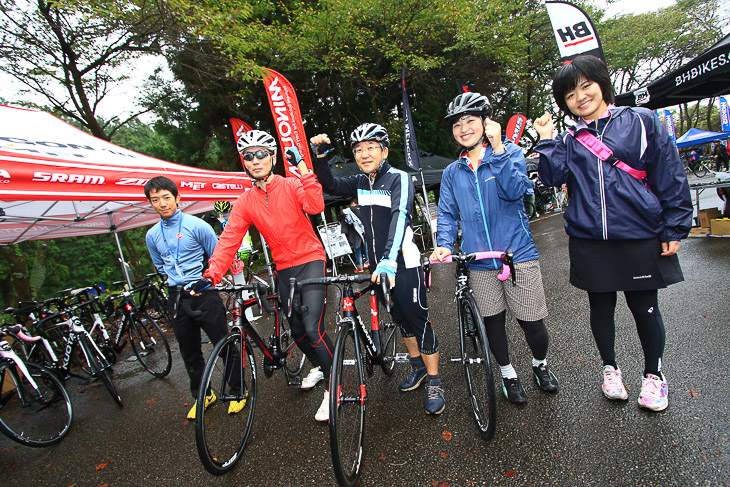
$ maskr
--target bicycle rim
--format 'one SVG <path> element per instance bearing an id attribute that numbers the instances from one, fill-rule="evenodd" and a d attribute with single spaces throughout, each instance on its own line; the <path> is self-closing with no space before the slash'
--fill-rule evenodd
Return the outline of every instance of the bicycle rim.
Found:
<path id="1" fill-rule="evenodd" d="M 383 362 L 381 366 L 384 373 L 389 376 L 393 375 L 395 367 L 400 353 L 405 353 L 405 345 L 400 335 L 398 325 L 392 321 L 380 322 L 380 329 L 381 349 L 383 356 Z"/>
<path id="2" fill-rule="evenodd" d="M 280 312 L 279 314 L 281 335 L 281 346 L 283 350 L 288 350 L 286 358 L 285 367 L 291 377 L 298 377 L 302 372 L 306 358 L 300 348 L 295 344 L 295 340 L 292 333 Z"/>
<path id="3" fill-rule="evenodd" d="M 68 432 L 72 421 L 72 406 L 67 392 L 57 377 L 46 368 L 30 362 L 25 362 L 29 374 L 39 389 L 33 387 L 26 376 L 13 364 L 0 366 L 0 390 L 4 391 L 0 397 L 0 430 L 10 438 L 26 446 L 43 447 L 58 443 Z"/>
<path id="4" fill-rule="evenodd" d="M 102 355 L 95 349 L 93 345 L 87 342 L 87 337 L 82 337 L 78 345 L 85 348 L 89 359 L 89 365 L 94 372 L 93 376 L 100 379 L 115 402 L 122 408 L 122 400 L 110 375 L 110 367 L 103 355 Z"/>
<path id="5" fill-rule="evenodd" d="M 475 419 L 482 438 L 489 441 L 494 435 L 496 424 L 496 394 L 488 342 L 484 325 L 473 297 L 468 295 L 460 300 L 459 320 L 461 340 L 461 349 L 468 389 Z M 474 324 L 471 327 L 469 321 Z"/>
<path id="6" fill-rule="evenodd" d="M 696 176 L 700 178 L 704 177 L 707 173 L 708 171 L 707 167 L 703 164 L 696 164 L 698 165 L 694 166 L 692 170 L 695 175 Z"/>
<path id="7" fill-rule="evenodd" d="M 362 378 L 362 363 L 356 349 L 356 338 L 351 327 L 347 325 L 340 330 L 336 343 L 333 361 L 330 396 L 330 442 L 334 471 L 339 484 L 343 486 L 351 487 L 356 485 L 360 472 L 363 451 L 365 423 L 365 390 Z"/>
<path id="8" fill-rule="evenodd" d="M 207 471 L 215 475 L 222 475 L 232 469 L 240 458 L 249 438 L 253 424 L 257 393 L 255 359 L 252 347 L 248 341 L 245 342 L 240 332 L 234 331 L 216 345 L 206 365 L 202 379 L 196 407 L 195 432 L 196 445 L 200 459 Z M 245 400 L 245 406 L 237 414 L 227 414 L 232 401 Z M 212 390 L 217 399 L 207 408 L 203 407 L 206 396 Z M 245 343 L 245 353 L 242 358 Z"/>
<path id="9" fill-rule="evenodd" d="M 145 314 L 135 314 L 128 330 L 133 351 L 141 365 L 152 375 L 156 377 L 165 377 L 171 370 L 172 357 L 169 344 L 160 326 L 149 316 Z"/>

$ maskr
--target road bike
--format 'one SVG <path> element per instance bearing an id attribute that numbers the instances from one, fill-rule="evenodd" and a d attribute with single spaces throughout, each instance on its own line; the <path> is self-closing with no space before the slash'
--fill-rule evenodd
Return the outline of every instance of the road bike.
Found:
<path id="1" fill-rule="evenodd" d="M 161 274 L 157 273 L 150 273 L 140 282 L 135 283 L 135 290 L 138 294 L 139 304 L 137 309 L 147 314 L 159 324 L 167 326 L 171 326 L 170 318 L 167 309 L 167 305 L 168 297 L 166 291 L 166 284 Z"/>
<path id="2" fill-rule="evenodd" d="M 511 274 L 513 286 L 516 283 L 512 250 L 506 252 L 479 252 L 467 254 L 453 254 L 444 259 L 443 263 L 456 262 L 456 283 L 455 298 L 459 328 L 460 346 L 460 356 L 449 361 L 463 365 L 467 384 L 468 395 L 480 436 L 485 440 L 489 440 L 494 436 L 497 416 L 496 393 L 488 340 L 485 327 L 472 290 L 469 285 L 469 263 L 474 260 L 489 258 L 501 260 L 503 269 L 498 276 L 498 280 L 505 281 Z M 430 260 L 424 263 L 424 271 L 426 275 L 426 286 L 431 287 L 431 265 L 440 261 Z"/>
<path id="3" fill-rule="evenodd" d="M 123 338 L 126 332 L 134 354 L 139 362 L 146 371 L 155 377 L 164 377 L 168 375 L 171 369 L 172 361 L 172 356 L 169 344 L 162 328 L 151 316 L 144 312 L 140 312 L 135 304 L 134 297 L 135 293 L 146 286 L 142 286 L 128 290 L 109 296 L 106 301 L 108 307 L 114 306 L 122 315 L 122 321 L 113 336 L 111 344 L 117 353 L 124 349 L 126 342 Z M 124 284 L 121 280 L 113 285 Z"/>
<path id="4" fill-rule="evenodd" d="M 259 283 L 217 287 L 215 290 L 235 293 L 232 312 L 235 319 L 232 328 L 226 337 L 215 344 L 204 370 L 197 400 L 199 405 L 205 404 L 206 397 L 212 393 L 216 395 L 217 400 L 208 407 L 197 407 L 195 420 L 196 444 L 199 456 L 206 470 L 215 475 L 221 475 L 231 470 L 240 458 L 249 438 L 252 429 L 257 397 L 257 380 L 255 347 L 263 354 L 261 367 L 265 376 L 270 379 L 277 369 L 282 369 L 288 386 L 297 387 L 301 386 L 301 374 L 304 367 L 305 356 L 297 346 L 287 323 L 282 319 L 279 295 L 267 293 L 267 288 Z M 273 316 L 273 331 L 266 342 L 258 333 L 246 317 L 246 309 L 257 304 Z M 178 294 L 183 311 L 194 318 L 199 312 L 191 309 L 188 292 L 181 290 Z M 234 414 L 229 414 L 229 407 L 232 402 L 239 403 L 245 401 L 243 407 Z M 252 292 L 254 297 L 244 298 L 244 293 Z"/>
<path id="5" fill-rule="evenodd" d="M 68 433 L 72 420 L 72 405 L 67 392 L 58 378 L 48 369 L 40 365 L 22 360 L 12 349 L 8 341 L 0 340 L 0 431 L 11 439 L 24 445 L 35 447 L 44 447 L 58 443 Z M 26 334 L 20 325 L 7 325 L 0 328 L 0 337 L 9 337 L 13 340 L 30 343 L 39 341 L 42 337 L 32 337 Z"/>
<path id="6" fill-rule="evenodd" d="M 691 158 L 686 157 L 682 159 L 685 173 L 689 173 L 691 172 L 696 176 L 700 178 L 704 177 L 708 173 L 714 173 L 708 166 L 709 159 L 705 159 L 701 158 L 696 160 L 692 160 Z"/>
<path id="7" fill-rule="evenodd" d="M 341 307 L 336 326 L 337 334 L 329 386 L 330 393 L 329 418 L 330 445 L 335 475 L 340 485 L 351 487 L 357 484 L 362 464 L 365 427 L 365 407 L 368 399 L 365 375 L 372 376 L 376 365 L 380 366 L 386 375 L 393 375 L 396 364 L 409 362 L 404 342 L 399 336 L 399 326 L 391 321 L 381 321 L 378 307 L 379 293 L 387 311 L 390 312 L 390 295 L 387 275 L 381 274 L 381 290 L 378 294 L 378 285 L 370 282 L 371 274 L 360 274 L 307 279 L 297 282 L 295 278 L 291 279 L 291 290 L 290 301 L 297 310 L 296 292 L 300 292 L 302 287 L 314 284 L 324 285 L 341 284 Z M 370 331 L 365 325 L 355 306 L 355 301 L 363 295 L 370 295 Z M 367 287 L 357 290 L 353 288 L 354 284 L 369 282 Z"/>

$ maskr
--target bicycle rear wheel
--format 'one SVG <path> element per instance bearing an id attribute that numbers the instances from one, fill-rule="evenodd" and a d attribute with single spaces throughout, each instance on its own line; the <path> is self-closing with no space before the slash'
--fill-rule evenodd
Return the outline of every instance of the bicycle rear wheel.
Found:
<path id="1" fill-rule="evenodd" d="M 347 324 L 341 328 L 336 341 L 331 375 L 330 398 L 330 442 L 334 471 L 340 486 L 354 487 L 357 483 L 361 466 L 364 442 L 365 420 L 365 393 L 362 358 L 358 350 L 359 344 L 351 325 Z"/>
<path id="2" fill-rule="evenodd" d="M 277 309 L 273 319 L 278 319 L 280 328 L 281 344 L 283 350 L 287 350 L 287 348 L 291 346 L 288 351 L 285 366 L 288 374 L 293 377 L 298 377 L 302 372 L 305 363 L 306 357 L 301 350 L 295 343 L 295 341 L 288 323 L 282 315 L 282 309 Z"/>
<path id="3" fill-rule="evenodd" d="M 89 343 L 87 336 L 82 336 L 78 343 L 85 351 L 88 358 L 88 365 L 93 372 L 93 376 L 100 379 L 115 402 L 121 407 L 123 406 L 121 397 L 118 392 L 110 374 L 111 367 L 104 356 L 96 348 L 93 343 Z"/>
<path id="4" fill-rule="evenodd" d="M 0 391 L 4 391 L 0 397 L 0 430 L 10 438 L 24 445 L 35 447 L 46 447 L 57 443 L 68 433 L 72 420 L 72 406 L 67 392 L 58 378 L 46 368 L 31 362 L 25 362 L 28 373 L 39 389 L 36 389 L 16 364 L 5 362 L 0 366 Z"/>
<path id="5" fill-rule="evenodd" d="M 234 330 L 216 345 L 206 365 L 202 379 L 197 401 L 195 425 L 195 436 L 198 453 L 203 464 L 207 471 L 215 475 L 222 475 L 232 469 L 240 458 L 248 440 L 252 429 L 257 394 L 255 359 L 251 345 L 238 330 Z M 245 401 L 245 406 L 236 414 L 228 414 L 232 401 Z M 207 395 L 212 391 L 218 399 L 207 408 L 203 407 Z"/>
<path id="6" fill-rule="evenodd" d="M 496 426 L 496 394 L 488 342 L 484 325 L 473 296 L 469 293 L 465 293 L 459 300 L 458 316 L 459 320 L 461 351 L 469 393 L 475 419 L 482 438 L 489 441 L 494 435 Z"/>
<path id="7" fill-rule="evenodd" d="M 381 366 L 384 373 L 389 376 L 393 375 L 395 367 L 399 362 L 399 359 L 407 358 L 407 351 L 403 340 L 399 331 L 399 326 L 390 319 L 390 316 L 385 316 L 390 320 L 385 322 L 381 321 L 380 326 L 380 330 L 381 352 L 383 356 L 383 362 Z"/>
<path id="8" fill-rule="evenodd" d="M 128 330 L 133 351 L 139 362 L 149 373 L 155 377 L 164 377 L 169 374 L 171 369 L 172 357 L 169 344 L 160 326 L 148 315 L 144 313 L 135 313 Z"/>

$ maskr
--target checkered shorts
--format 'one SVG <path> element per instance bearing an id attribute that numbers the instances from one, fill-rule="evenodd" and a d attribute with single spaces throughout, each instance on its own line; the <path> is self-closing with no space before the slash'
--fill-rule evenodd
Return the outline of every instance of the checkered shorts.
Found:
<path id="1" fill-rule="evenodd" d="M 492 316 L 508 309 L 515 318 L 525 321 L 535 321 L 546 318 L 548 314 L 539 261 L 536 259 L 531 261 L 515 263 L 516 287 L 512 283 L 512 275 L 506 281 L 498 281 L 497 276 L 502 270 L 481 271 L 477 270 L 470 271 L 469 283 L 473 291 L 480 311 L 483 316 Z"/>

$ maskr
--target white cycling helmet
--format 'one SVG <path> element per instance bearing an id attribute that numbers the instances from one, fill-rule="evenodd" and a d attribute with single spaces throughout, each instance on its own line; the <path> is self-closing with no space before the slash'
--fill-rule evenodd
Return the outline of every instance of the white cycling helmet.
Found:
<path id="1" fill-rule="evenodd" d="M 389 139 L 387 131 L 383 126 L 373 123 L 364 123 L 359 126 L 351 133 L 350 137 L 351 147 L 358 143 L 366 141 L 374 141 L 379 143 L 385 148 L 389 147 Z"/>
<path id="2" fill-rule="evenodd" d="M 237 149 L 240 154 L 244 153 L 245 149 L 252 147 L 263 147 L 269 150 L 275 155 L 277 146 L 274 137 L 266 132 L 258 130 L 252 130 L 242 134 L 237 143 Z"/>
<path id="3" fill-rule="evenodd" d="M 487 97 L 478 93 L 467 92 L 459 95 L 448 105 L 445 119 L 448 123 L 452 124 L 462 116 L 470 114 L 482 117 L 491 117 L 492 113 L 492 109 Z"/>

